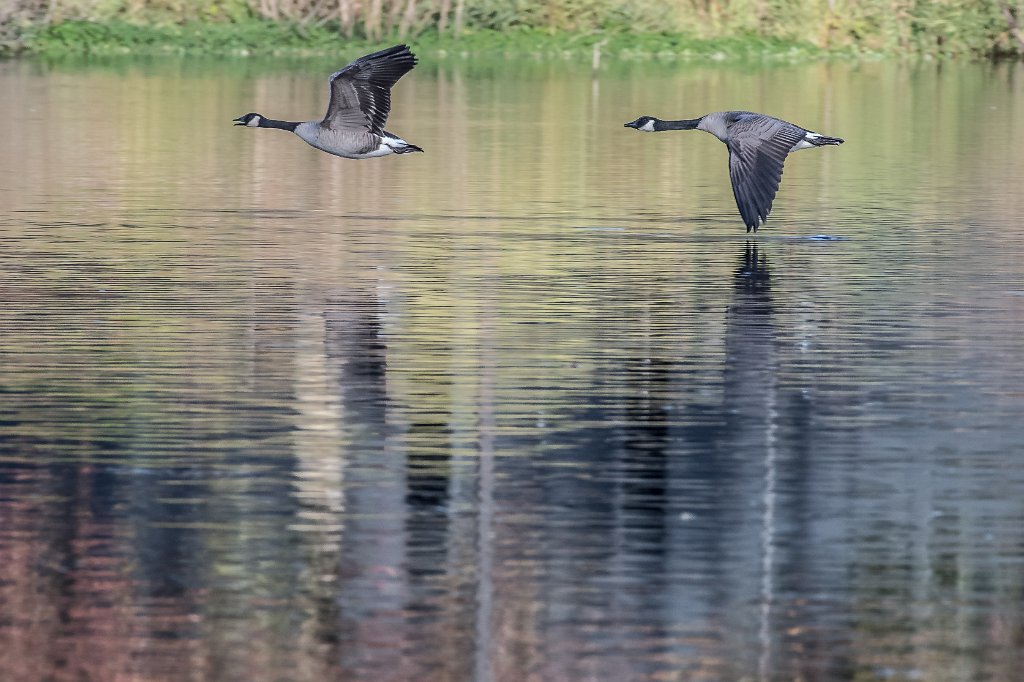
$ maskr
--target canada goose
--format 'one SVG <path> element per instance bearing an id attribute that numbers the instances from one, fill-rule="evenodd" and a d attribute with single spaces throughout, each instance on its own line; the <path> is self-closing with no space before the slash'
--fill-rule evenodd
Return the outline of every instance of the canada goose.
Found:
<path id="1" fill-rule="evenodd" d="M 293 122 L 270 119 L 258 113 L 250 113 L 233 120 L 240 126 L 284 129 L 293 132 L 310 145 L 325 152 L 346 158 L 359 159 L 424 151 L 383 129 L 390 110 L 390 88 L 417 63 L 416 58 L 406 45 L 397 45 L 390 48 L 361 57 L 329 77 L 330 98 L 327 111 L 322 121 Z"/>
<path id="2" fill-rule="evenodd" d="M 713 134 L 728 146 L 730 175 L 734 196 L 748 233 L 752 230 L 756 232 L 760 223 L 766 221 L 781 180 L 785 158 L 791 152 L 812 147 L 843 144 L 843 139 L 821 135 L 768 115 L 744 111 L 712 112 L 696 119 L 663 121 L 651 116 L 643 116 L 623 125 L 645 132 L 698 129 Z"/>

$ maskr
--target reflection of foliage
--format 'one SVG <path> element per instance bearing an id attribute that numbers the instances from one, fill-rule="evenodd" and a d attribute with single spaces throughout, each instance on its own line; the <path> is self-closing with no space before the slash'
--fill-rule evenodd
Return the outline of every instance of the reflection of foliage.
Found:
<path id="1" fill-rule="evenodd" d="M 428 35 L 459 36 L 484 31 L 535 30 L 599 35 L 678 34 L 693 39 L 760 38 L 812 44 L 822 47 L 944 55 L 1020 53 L 1024 46 L 1019 24 L 1024 12 L 1019 0 L 967 0 L 963 2 L 936 0 L 695 0 L 671 3 L 653 0 L 361 0 L 115 0 L 12 0 L 0 13 L 0 51 L 32 47 L 41 27 L 47 27 L 46 40 L 67 45 L 115 43 L 138 49 L 144 34 L 121 28 L 117 22 L 163 26 L 156 40 L 174 46 L 196 42 L 194 23 L 230 26 L 219 35 L 241 50 L 265 45 L 254 37 L 285 38 L 284 46 L 337 38 L 337 34 L 376 41 Z M 76 29 L 71 33 L 54 34 L 54 27 L 74 20 L 105 24 L 104 29 Z M 278 33 L 270 36 L 264 22 L 279 23 Z M 212 34 L 206 44 L 217 44 Z"/>
<path id="2" fill-rule="evenodd" d="M 535 607 L 561 579 L 577 581 L 576 561 L 520 571 L 522 557 L 551 546 L 568 557 L 580 526 L 547 523 L 546 508 L 625 539 L 608 564 L 643 569 L 664 495 L 693 495 L 699 509 L 750 509 L 745 482 L 762 480 L 760 465 L 732 472 L 738 458 L 701 455 L 700 443 L 777 426 L 781 442 L 803 448 L 796 420 L 831 419 L 839 409 L 872 438 L 872 422 L 860 417 L 861 386 L 879 386 L 901 355 L 865 353 L 861 335 L 908 310 L 917 324 L 894 328 L 932 358 L 945 323 L 928 301 L 952 301 L 952 310 L 971 310 L 977 290 L 952 277 L 947 264 L 963 258 L 997 286 L 1015 281 L 1024 199 L 1006 183 L 1018 171 L 1021 89 L 1013 87 L 1013 66 L 827 63 L 764 70 L 613 63 L 594 88 L 586 68 L 516 61 L 424 64 L 400 85 L 394 127 L 432 150 L 411 163 L 346 163 L 284 137 L 227 128 L 254 101 L 274 103 L 286 115 L 321 111 L 326 63 L 317 68 L 278 60 L 61 62 L 40 78 L 35 64 L 11 64 L 15 75 L 1 103 L 38 110 L 49 137 L 11 134 L 0 142 L 8 158 L 0 381 L 5 444 L 15 456 L 118 466 L 108 522 L 94 512 L 92 487 L 78 483 L 74 506 L 64 488 L 38 486 L 39 527 L 88 541 L 64 542 L 70 596 L 37 579 L 35 536 L 21 533 L 6 563 L 8 611 L 80 615 L 70 625 L 53 616 L 21 658 L 38 661 L 71 628 L 119 627 L 111 657 L 87 656 L 93 679 L 115 679 L 143 658 L 118 657 L 129 635 L 136 646 L 246 671 L 231 679 L 368 679 L 331 670 L 302 677 L 282 667 L 323 644 L 322 666 L 381 646 L 380 632 L 401 640 L 472 632 L 476 460 L 480 434 L 495 434 L 502 643 L 530 628 L 545 635 L 547 610 Z M 915 480 L 913 467 L 851 465 L 853 496 L 866 489 L 842 559 L 810 567 L 792 579 L 815 586 L 839 575 L 857 630 L 856 665 L 870 671 L 893 665 L 893 647 L 923 640 L 935 655 L 930 672 L 974 662 L 961 648 L 940 644 L 966 632 L 1001 680 L 1019 663 L 1020 615 L 1010 607 L 966 620 L 920 614 L 915 594 L 950 594 L 953 579 L 965 604 L 1020 602 L 1019 572 L 1006 571 L 1004 558 L 950 540 L 911 567 L 903 550 L 922 538 L 1014 538 L 1015 507 L 979 513 L 963 481 L 980 481 L 995 469 L 993 456 L 962 458 L 962 467 L 925 464 L 963 493 L 942 499 L 957 512 L 917 524 L 881 516 L 879 502 L 903 510 L 905 491 L 875 479 Z M 631 114 L 704 111 L 716 101 L 737 101 L 845 136 L 852 142 L 832 153 L 798 155 L 787 165 L 784 199 L 763 236 L 829 229 L 857 237 L 836 247 L 771 241 L 740 253 L 722 235 L 741 239 L 721 147 L 708 135 L 662 141 L 621 130 L 620 108 Z M 714 593 L 725 611 L 738 603 L 760 604 L 744 590 L 748 554 L 735 554 L 733 538 L 758 536 L 757 518 L 743 511 L 685 525 L 712 529 L 737 518 L 727 546 L 738 579 Z M 832 457 L 818 458 L 836 475 L 821 489 L 801 454 L 783 479 L 793 517 L 804 518 L 815 490 L 847 490 Z M 600 516 L 564 504 L 614 480 L 619 501 Z M 185 584 L 202 586 L 182 600 L 153 602 L 151 586 L 191 566 Z M 841 404 L 791 397 L 817 375 L 842 388 Z M 827 431 L 807 452 L 833 454 L 855 431 Z M 777 381 L 782 412 L 745 387 Z M 978 335 L 1004 335 L 1013 317 L 987 315 Z M 820 620 L 818 600 L 777 621 Z M 583 465 L 567 456 L 593 449 L 610 466 Z M 935 242 L 942 258 L 914 257 L 912 245 Z M 946 231 L 934 232 L 937 200 L 960 187 L 958 200 L 938 203 Z M 755 418 L 727 417 L 716 405 L 740 404 Z M 772 309 L 764 253 L 775 269 Z M 445 505 L 439 482 L 462 495 Z"/>

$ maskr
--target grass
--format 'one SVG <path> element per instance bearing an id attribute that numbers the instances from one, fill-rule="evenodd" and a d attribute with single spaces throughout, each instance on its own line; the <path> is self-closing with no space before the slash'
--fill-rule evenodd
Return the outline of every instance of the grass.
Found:
<path id="1" fill-rule="evenodd" d="M 20 51 L 47 56 L 133 54 L 137 55 L 174 54 L 264 56 L 353 56 L 379 47 L 381 43 L 342 37 L 334 27 L 251 20 L 234 23 L 216 22 L 137 24 L 120 21 L 103 22 L 70 21 L 27 30 L 21 37 Z M 851 50 L 827 52 L 811 44 L 753 36 L 717 39 L 698 39 L 679 34 L 595 33 L 552 33 L 532 28 L 509 31 L 473 30 L 456 39 L 430 32 L 409 40 L 421 55 L 439 58 L 454 58 L 480 55 L 548 59 L 590 59 L 595 45 L 599 45 L 602 56 L 621 59 L 690 59 L 727 61 L 754 60 L 802 61 L 854 54 Z"/>

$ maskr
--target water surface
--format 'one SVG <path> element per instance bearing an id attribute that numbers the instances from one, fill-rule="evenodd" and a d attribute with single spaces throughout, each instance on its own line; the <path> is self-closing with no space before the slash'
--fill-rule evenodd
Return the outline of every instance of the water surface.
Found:
<path id="1" fill-rule="evenodd" d="M 0 547 L 0 666 L 5 680 L 266 681 L 1016 680 L 1024 663 L 1024 77 L 1021 65 L 868 63 L 797 66 L 606 65 L 598 75 L 572 64 L 422 64 L 396 87 L 389 128 L 428 152 L 356 163 L 328 156 L 281 131 L 232 128 L 230 119 L 250 111 L 298 121 L 322 115 L 330 64 L 171 61 L 0 65 Z M 729 107 L 765 111 L 848 142 L 790 157 L 772 219 L 754 239 L 745 235 L 729 189 L 725 147 L 705 133 L 642 135 L 621 126 L 643 113 L 679 119 Z"/>

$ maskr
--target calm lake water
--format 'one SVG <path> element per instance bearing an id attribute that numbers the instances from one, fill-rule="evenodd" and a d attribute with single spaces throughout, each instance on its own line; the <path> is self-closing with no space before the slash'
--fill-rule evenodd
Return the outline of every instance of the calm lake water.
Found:
<path id="1" fill-rule="evenodd" d="M 607 63 L 596 77 L 581 64 L 425 62 L 397 85 L 389 128 L 427 153 L 357 162 L 324 155 L 283 131 L 232 128 L 231 119 L 250 111 L 299 120 L 322 116 L 332 62 L 0 62 L 0 537 L 0 676 L 4 681 L 379 682 L 1021 680 L 1024 639 L 1024 65 L 872 63 L 761 67 Z M 678 119 L 730 107 L 765 111 L 848 142 L 791 156 L 770 223 L 748 240 L 730 194 L 725 147 L 706 133 L 639 134 L 621 125 L 643 113 Z"/>

